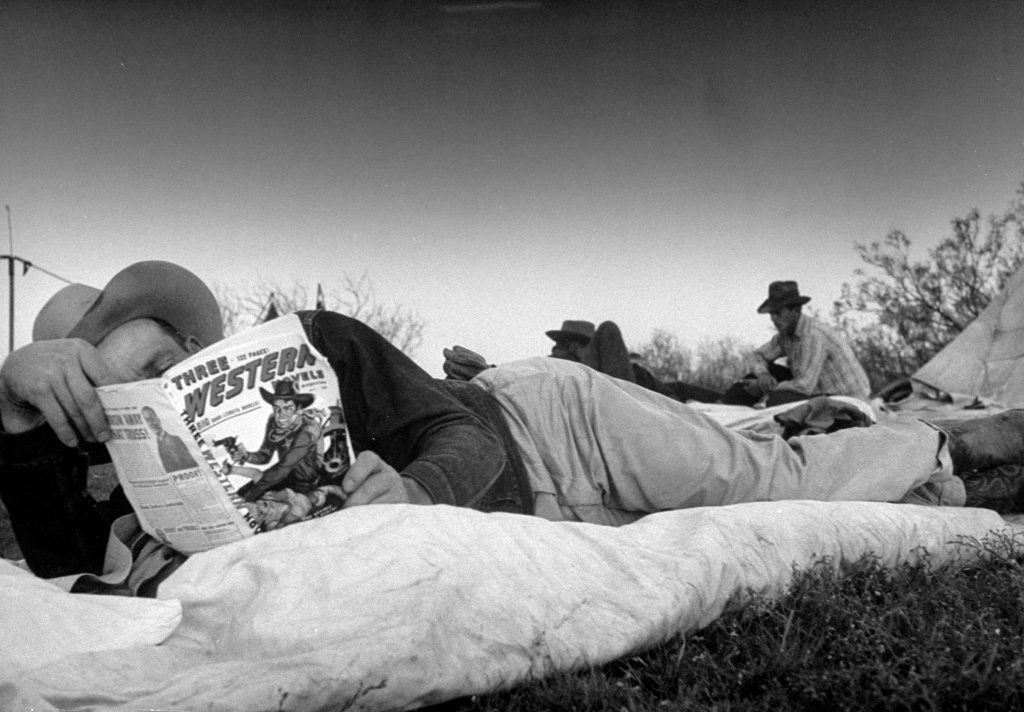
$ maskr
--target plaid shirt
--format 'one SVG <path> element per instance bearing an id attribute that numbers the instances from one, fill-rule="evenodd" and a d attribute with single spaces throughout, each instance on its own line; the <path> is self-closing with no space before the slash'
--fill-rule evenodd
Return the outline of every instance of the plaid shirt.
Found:
<path id="1" fill-rule="evenodd" d="M 754 351 L 765 360 L 755 359 L 754 372 L 763 372 L 767 370 L 766 364 L 785 356 L 794 375 L 785 385 L 810 395 L 826 394 L 851 396 L 864 399 L 869 398 L 870 388 L 868 377 L 846 341 L 834 330 L 819 320 L 802 313 L 792 335 L 777 334 L 768 342 Z"/>

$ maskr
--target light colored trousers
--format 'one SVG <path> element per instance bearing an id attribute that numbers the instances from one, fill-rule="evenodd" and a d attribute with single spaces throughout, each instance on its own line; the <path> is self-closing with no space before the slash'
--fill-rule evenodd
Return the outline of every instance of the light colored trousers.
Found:
<path id="1" fill-rule="evenodd" d="M 580 364 L 541 356 L 486 370 L 472 380 L 495 396 L 521 451 L 534 493 L 538 516 L 614 525 L 628 523 L 652 512 L 712 505 L 792 499 L 881 501 L 963 505 L 964 495 L 962 480 L 954 476 L 943 433 L 918 420 L 906 420 L 789 439 L 743 430 L 731 430 L 686 405 L 626 381 L 610 377 Z"/>

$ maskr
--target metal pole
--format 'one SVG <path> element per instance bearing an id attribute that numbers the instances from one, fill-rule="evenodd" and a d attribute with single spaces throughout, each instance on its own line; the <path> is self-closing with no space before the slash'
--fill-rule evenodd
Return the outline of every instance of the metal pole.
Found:
<path id="1" fill-rule="evenodd" d="M 34 268 L 67 284 L 72 284 L 71 280 L 36 265 L 32 261 L 13 255 L 13 234 L 11 218 L 11 210 L 9 205 L 5 205 L 7 216 L 10 252 L 6 255 L 0 255 L 0 259 L 6 259 L 8 263 L 9 287 L 9 353 L 14 352 L 15 316 L 15 291 L 14 274 L 15 262 L 20 262 L 22 266 L 22 275 L 24 276 L 30 268 Z"/>
<path id="2" fill-rule="evenodd" d="M 9 290 L 9 349 L 8 354 L 13 353 L 14 348 L 15 312 L 14 258 L 13 249 L 13 237 L 11 225 L 11 213 L 9 205 L 5 205 L 8 226 L 10 251 L 8 258 Z"/>
<path id="3" fill-rule="evenodd" d="M 15 316 L 14 301 L 15 294 L 14 281 L 14 262 L 13 257 L 8 259 L 9 289 L 9 297 L 10 301 L 9 308 L 9 347 L 8 354 L 13 353 L 14 347 L 14 320 Z"/>

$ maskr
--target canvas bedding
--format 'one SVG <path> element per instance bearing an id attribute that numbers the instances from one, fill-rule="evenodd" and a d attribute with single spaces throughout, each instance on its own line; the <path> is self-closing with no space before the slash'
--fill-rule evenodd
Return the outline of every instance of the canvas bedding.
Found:
<path id="1" fill-rule="evenodd" d="M 1002 517 L 985 510 L 852 502 L 791 502 L 747 504 L 661 513 L 621 528 L 548 521 L 519 515 L 485 514 L 461 508 L 398 505 L 362 508 L 276 531 L 193 557 L 162 585 L 159 600 L 71 595 L 6 563 L 0 566 L 0 620 L 4 636 L 0 708 L 43 710 L 379 710 L 416 707 L 464 695 L 490 692 L 547 673 L 605 662 L 714 621 L 732 595 L 749 589 L 769 593 L 786 587 L 794 569 L 828 556 L 837 566 L 871 551 L 891 566 L 927 551 L 936 564 L 973 555 L 965 540 L 982 538 L 992 531 L 1016 531 Z"/>

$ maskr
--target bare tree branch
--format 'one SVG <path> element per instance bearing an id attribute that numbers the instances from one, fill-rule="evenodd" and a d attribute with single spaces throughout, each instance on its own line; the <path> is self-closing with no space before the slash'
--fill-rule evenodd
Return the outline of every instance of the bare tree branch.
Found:
<path id="1" fill-rule="evenodd" d="M 339 286 L 324 288 L 325 307 L 357 319 L 374 329 L 407 355 L 412 356 L 422 343 L 425 323 L 419 314 L 401 305 L 385 303 L 379 299 L 370 278 L 364 273 L 357 280 L 342 274 Z M 214 284 L 214 291 L 220 304 L 226 333 L 231 334 L 250 328 L 264 318 L 269 300 L 273 299 L 280 315 L 315 307 L 315 288 L 297 281 L 284 284 L 274 280 L 264 279 L 254 283 L 250 282 L 241 287 L 223 284 Z"/>
<path id="2" fill-rule="evenodd" d="M 972 322 L 1003 287 L 1007 278 L 1024 265 L 1024 186 L 1022 182 L 1010 207 L 1001 215 L 989 217 L 985 226 L 977 208 L 951 221 L 952 234 L 929 251 L 926 261 L 912 262 L 910 256 L 910 240 L 899 230 L 891 231 L 882 242 L 854 245 L 861 259 L 875 271 L 871 276 L 863 269 L 856 270 L 857 282 L 844 284 L 840 298 L 833 303 L 833 322 L 845 331 L 876 388 L 898 377 L 907 375 L 921 366 Z"/>

